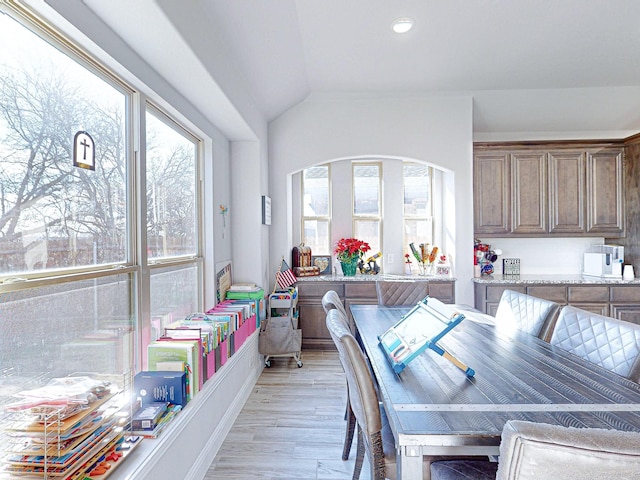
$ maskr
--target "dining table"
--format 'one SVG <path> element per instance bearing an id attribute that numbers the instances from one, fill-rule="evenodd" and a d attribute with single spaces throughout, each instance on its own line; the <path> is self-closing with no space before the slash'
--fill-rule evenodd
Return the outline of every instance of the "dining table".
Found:
<path id="1" fill-rule="evenodd" d="M 423 480 L 423 456 L 465 457 L 476 456 L 497 460 L 503 427 L 507 421 L 513 419 L 583 428 L 603 428 L 640 432 L 640 385 L 526 333 L 475 319 L 472 313 L 467 313 L 463 320 L 438 341 L 438 347 L 471 369 L 472 376 L 465 373 L 458 365 L 431 349 L 427 349 L 413 359 L 397 374 L 379 340 L 380 336 L 408 313 L 411 306 L 350 305 L 357 337 L 369 361 L 387 418 L 394 436 L 397 460 L 397 478 L 403 480 Z"/>

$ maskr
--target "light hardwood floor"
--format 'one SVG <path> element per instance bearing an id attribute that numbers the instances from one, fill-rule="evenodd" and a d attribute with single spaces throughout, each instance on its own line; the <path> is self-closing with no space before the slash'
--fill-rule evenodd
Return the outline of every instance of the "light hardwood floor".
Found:
<path id="1" fill-rule="evenodd" d="M 341 459 L 345 428 L 344 414 L 346 402 L 346 384 L 337 351 L 321 351 L 305 350 L 302 354 L 303 368 L 298 368 L 293 358 L 277 357 L 272 359 L 272 367 L 264 369 L 251 394 L 205 476 L 205 480 L 348 480 L 352 478 L 356 448 L 355 437 L 348 462 Z M 359 480 L 370 480 L 369 467 L 366 460 Z"/>

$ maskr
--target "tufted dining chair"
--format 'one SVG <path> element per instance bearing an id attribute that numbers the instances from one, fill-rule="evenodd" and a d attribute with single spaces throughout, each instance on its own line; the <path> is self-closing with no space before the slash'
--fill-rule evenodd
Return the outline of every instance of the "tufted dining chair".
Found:
<path id="1" fill-rule="evenodd" d="M 345 308 L 337 292 L 330 290 L 325 293 L 322 299 L 322 304 L 326 314 L 333 311 L 334 320 L 342 322 L 344 328 L 350 331 Z M 346 461 L 349 457 L 355 431 L 356 420 L 351 409 L 349 398 L 349 393 L 347 388 L 347 400 L 344 417 L 346 421 L 345 437 L 343 447 L 342 459 Z M 332 334 L 332 339 L 335 341 Z"/>
<path id="2" fill-rule="evenodd" d="M 381 480 L 386 478 L 395 479 L 396 475 L 395 453 L 393 437 L 388 424 L 382 414 L 375 390 L 374 382 L 362 350 L 354 337 L 341 319 L 338 311 L 334 309 L 327 314 L 326 325 L 338 349 L 341 362 L 345 373 L 349 395 L 349 401 L 358 426 L 357 447 L 357 454 L 353 476 L 354 480 L 359 478 L 364 461 L 364 455 L 368 454 L 372 480 Z"/>
<path id="3" fill-rule="evenodd" d="M 393 480 L 397 479 L 397 469 L 394 437 L 376 393 L 375 382 L 365 355 L 356 339 L 351 333 L 342 320 L 338 311 L 334 309 L 329 311 L 326 318 L 326 325 L 338 349 L 339 354 L 345 373 L 349 395 L 349 401 L 356 420 L 358 429 L 357 444 L 357 453 L 353 476 L 354 480 L 359 479 L 366 453 L 371 469 L 371 480 L 378 480 L 388 479 Z M 429 478 L 429 466 L 431 461 L 442 460 L 443 457 L 424 456 L 424 464 L 423 474 L 424 478 Z"/>
<path id="4" fill-rule="evenodd" d="M 571 306 L 564 306 L 561 312 L 551 336 L 550 343 L 585 359 L 615 373 L 640 383 L 640 325 L 597 314 Z"/>
<path id="5" fill-rule="evenodd" d="M 516 420 L 506 421 L 501 437 L 499 462 L 487 465 L 463 460 L 453 460 L 431 463 L 431 480 L 537 480 L 541 479 L 576 480 L 594 479 L 640 480 L 640 433 L 597 428 L 577 428 Z"/>
<path id="6" fill-rule="evenodd" d="M 325 294 L 322 299 L 322 303 L 325 313 L 334 308 L 338 310 L 345 318 L 349 318 L 348 317 L 346 310 L 342 301 L 337 293 L 333 290 L 328 290 Z"/>
<path id="7" fill-rule="evenodd" d="M 409 305 L 413 306 L 425 298 L 429 292 L 429 281 L 416 281 L 408 280 L 388 281 L 378 280 L 376 283 L 376 290 L 379 305 L 392 306 Z"/>
<path id="8" fill-rule="evenodd" d="M 510 328 L 520 330 L 547 341 L 550 337 L 561 306 L 557 303 L 518 292 L 510 290 L 505 290 L 502 294 L 495 316 L 495 323 L 498 328 Z"/>

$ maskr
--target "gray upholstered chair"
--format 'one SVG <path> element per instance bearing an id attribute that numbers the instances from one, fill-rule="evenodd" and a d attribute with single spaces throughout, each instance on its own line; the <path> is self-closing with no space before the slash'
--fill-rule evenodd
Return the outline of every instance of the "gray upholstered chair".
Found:
<path id="1" fill-rule="evenodd" d="M 428 281 L 414 281 L 410 280 L 402 281 L 388 281 L 378 280 L 376 283 L 377 296 L 379 305 L 393 306 L 408 305 L 415 305 L 429 294 L 429 285 Z"/>
<path id="2" fill-rule="evenodd" d="M 577 428 L 513 420 L 506 423 L 502 433 L 498 465 L 479 462 L 452 460 L 431 463 L 431 480 L 538 480 L 543 479 L 574 480 L 597 479 L 640 480 L 640 433 L 594 428 Z"/>
<path id="3" fill-rule="evenodd" d="M 350 404 L 358 425 L 358 436 L 357 453 L 353 476 L 354 480 L 359 478 L 364 461 L 365 454 L 367 454 L 371 471 L 371 480 L 378 480 L 388 479 L 393 480 L 397 479 L 397 469 L 394 437 L 376 393 L 375 382 L 366 357 L 355 337 L 351 333 L 342 320 L 338 311 L 334 309 L 329 311 L 326 318 L 326 325 L 337 347 L 346 377 Z M 424 456 L 424 478 L 429 478 L 429 466 L 432 461 L 440 460 L 444 457 L 436 457 Z"/>
<path id="4" fill-rule="evenodd" d="M 322 299 L 322 304 L 326 314 L 333 311 L 332 316 L 335 321 L 342 322 L 345 329 L 350 330 L 344 306 L 336 291 L 331 290 L 326 292 Z M 356 420 L 351 408 L 348 389 L 347 390 L 347 402 L 344 417 L 346 421 L 346 426 L 342 457 L 343 460 L 348 460 L 355 431 Z"/>
<path id="5" fill-rule="evenodd" d="M 640 325 L 597 314 L 571 306 L 565 306 L 560 313 L 551 337 L 550 343 L 585 359 L 615 373 L 640 383 Z"/>
<path id="6" fill-rule="evenodd" d="M 345 373 L 349 395 L 349 400 L 358 425 L 358 435 L 357 454 L 353 477 L 354 480 L 359 478 L 363 463 L 365 453 L 368 455 L 372 480 L 379 480 L 387 478 L 396 479 L 395 450 L 393 436 L 388 424 L 382 415 L 375 389 L 374 382 L 364 355 L 358 343 L 339 316 L 339 312 L 335 309 L 328 312 L 326 319 L 327 327 L 338 349 L 340 357 Z"/>
<path id="7" fill-rule="evenodd" d="M 556 303 L 535 297 L 522 293 L 510 290 L 505 290 L 502 295 L 496 312 L 495 319 L 496 326 L 500 328 L 513 328 L 528 333 L 544 340 L 548 342 L 561 306 Z"/>
<path id="8" fill-rule="evenodd" d="M 346 310 L 342 301 L 337 293 L 333 290 L 328 290 L 325 294 L 322 299 L 322 303 L 325 313 L 334 308 L 338 310 L 345 318 L 349 318 L 348 317 Z"/>

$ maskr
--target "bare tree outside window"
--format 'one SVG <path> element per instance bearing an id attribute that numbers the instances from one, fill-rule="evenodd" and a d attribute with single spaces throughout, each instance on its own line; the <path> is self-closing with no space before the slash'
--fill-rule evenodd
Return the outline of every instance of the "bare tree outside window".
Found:
<path id="1" fill-rule="evenodd" d="M 126 179 L 124 120 L 125 116 L 125 95 L 6 16 L 0 16 L 3 45 L 12 44 L 0 57 L 0 275 L 119 262 L 126 261 Z M 96 143 L 96 170 L 91 171 L 73 167 L 73 136 L 81 130 L 90 132 Z"/>

